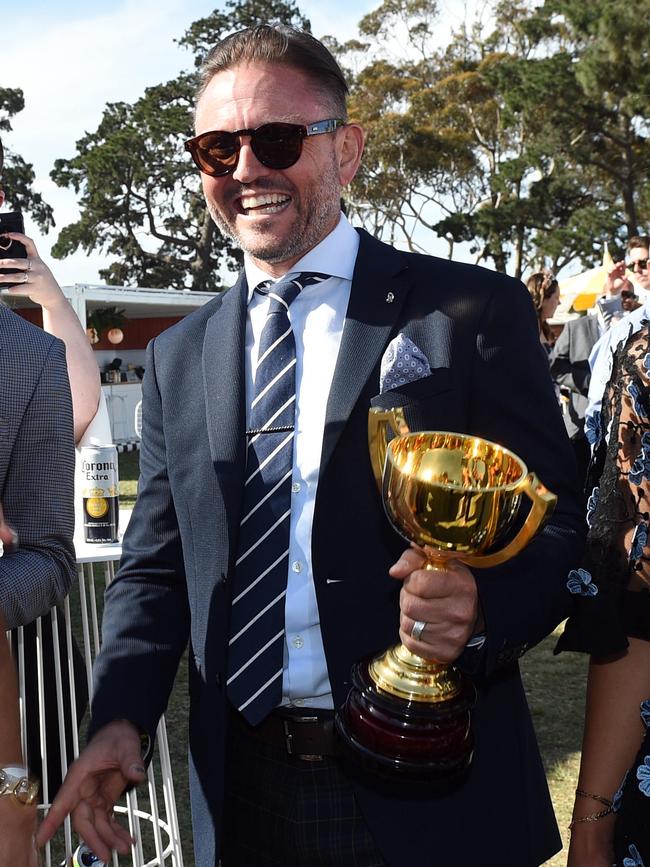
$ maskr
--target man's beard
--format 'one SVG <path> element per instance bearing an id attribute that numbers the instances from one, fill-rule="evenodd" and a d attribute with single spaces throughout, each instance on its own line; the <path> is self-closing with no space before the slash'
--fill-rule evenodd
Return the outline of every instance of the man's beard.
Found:
<path id="1" fill-rule="evenodd" d="M 222 233 L 239 246 L 245 253 L 258 260 L 273 264 L 299 259 L 320 242 L 335 226 L 339 212 L 340 190 L 335 156 L 333 152 L 330 170 L 315 183 L 305 189 L 302 197 L 292 196 L 292 202 L 300 205 L 290 229 L 283 238 L 266 237 L 263 231 L 257 235 L 258 242 L 251 236 L 255 229 L 251 229 L 242 236 L 237 232 L 235 219 L 228 221 L 207 198 L 206 204 L 211 217 Z M 259 182 L 255 185 L 256 191 L 261 192 L 265 187 Z"/>

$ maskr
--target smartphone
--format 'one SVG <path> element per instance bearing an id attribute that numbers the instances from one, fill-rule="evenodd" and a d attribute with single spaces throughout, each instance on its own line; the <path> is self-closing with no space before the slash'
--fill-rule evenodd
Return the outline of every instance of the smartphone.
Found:
<path id="1" fill-rule="evenodd" d="M 21 212 L 6 212 L 0 214 L 0 236 L 7 232 L 19 232 L 24 234 L 24 224 L 23 217 Z M 0 237 L 0 261 L 9 258 L 26 258 L 26 248 L 19 242 Z M 11 268 L 0 268 L 0 273 L 4 274 L 13 273 L 18 273 L 19 269 Z M 0 286 L 3 288 L 9 288 L 17 284 L 3 282 Z"/>

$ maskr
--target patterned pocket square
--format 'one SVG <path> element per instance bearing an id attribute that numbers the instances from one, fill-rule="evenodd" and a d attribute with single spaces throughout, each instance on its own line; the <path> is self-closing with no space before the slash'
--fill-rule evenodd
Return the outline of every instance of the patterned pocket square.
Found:
<path id="1" fill-rule="evenodd" d="M 382 359 L 380 370 L 380 394 L 390 390 L 425 377 L 431 375 L 431 369 L 425 354 L 407 337 L 401 333 L 389 343 Z"/>

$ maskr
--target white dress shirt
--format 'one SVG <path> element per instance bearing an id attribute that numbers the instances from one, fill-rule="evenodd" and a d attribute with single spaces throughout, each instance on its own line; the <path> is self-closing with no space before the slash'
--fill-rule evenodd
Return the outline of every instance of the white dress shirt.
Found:
<path id="1" fill-rule="evenodd" d="M 635 333 L 641 329 L 641 323 L 650 318 L 650 299 L 643 305 L 625 316 L 604 333 L 593 347 L 589 357 L 589 362 L 591 369 L 591 377 L 588 392 L 588 404 L 585 415 L 587 420 L 600 412 L 604 393 L 612 371 L 613 356 L 620 343 L 628 339 L 631 333 Z"/>
<path id="2" fill-rule="evenodd" d="M 309 271 L 332 275 L 329 279 L 302 290 L 290 306 L 289 316 L 296 342 L 296 403 L 289 552 L 288 581 L 285 608 L 285 661 L 283 677 L 283 704 L 328 708 L 332 708 L 333 704 L 321 634 L 318 608 L 312 571 L 311 544 L 314 507 L 318 483 L 326 409 L 350 295 L 352 277 L 359 246 L 359 236 L 341 213 L 340 221 L 331 233 L 292 267 L 286 274 Z M 269 298 L 253 291 L 258 284 L 270 277 L 246 256 L 245 270 L 249 291 L 245 355 L 247 421 L 254 388 L 253 374 L 259 351 L 259 342 L 267 314 Z"/>

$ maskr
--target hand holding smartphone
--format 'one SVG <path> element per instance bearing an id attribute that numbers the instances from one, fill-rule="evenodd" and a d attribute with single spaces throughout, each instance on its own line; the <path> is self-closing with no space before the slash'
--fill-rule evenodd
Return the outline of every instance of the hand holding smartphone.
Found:
<path id="1" fill-rule="evenodd" d="M 0 265 L 2 259 L 7 259 L 26 258 L 27 254 L 25 246 L 18 242 L 2 236 L 7 232 L 18 232 L 24 234 L 24 223 L 22 213 L 18 212 L 8 212 L 4 213 L 0 213 Z M 0 274 L 18 273 L 19 269 L 13 268 L 6 268 L 0 267 Z M 0 282 L 0 288 L 9 288 L 18 284 L 7 282 Z"/>

